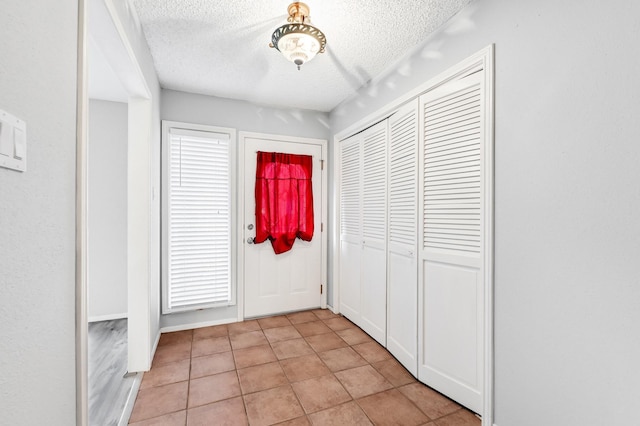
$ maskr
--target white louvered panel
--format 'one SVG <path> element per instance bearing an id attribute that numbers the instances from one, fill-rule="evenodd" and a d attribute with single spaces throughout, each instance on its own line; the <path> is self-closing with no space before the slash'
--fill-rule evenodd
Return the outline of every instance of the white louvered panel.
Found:
<path id="1" fill-rule="evenodd" d="M 399 116 L 390 117 L 389 194 L 389 240 L 393 243 L 401 244 L 413 247 L 416 242 L 416 230 L 417 224 L 416 219 L 417 169 L 417 127 L 416 122 L 417 116 L 415 106 Z"/>
<path id="2" fill-rule="evenodd" d="M 169 201 L 168 309 L 178 309 L 193 306 L 229 302 L 231 298 L 231 220 L 230 141 L 224 138 L 207 138 L 174 134 L 170 134 Z"/>
<path id="3" fill-rule="evenodd" d="M 377 124 L 363 133 L 363 156 L 364 160 L 363 171 L 362 199 L 363 223 L 363 236 L 365 240 L 370 239 L 380 241 L 384 241 L 386 237 L 386 227 L 387 173 L 387 121 Z"/>
<path id="4" fill-rule="evenodd" d="M 341 143 L 341 175 L 340 186 L 341 202 L 340 206 L 341 218 L 340 216 L 341 235 L 347 235 L 359 237 L 361 230 L 361 168 L 360 164 L 361 160 L 360 150 L 361 146 L 359 137 L 357 136 L 349 140 Z"/>
<path id="5" fill-rule="evenodd" d="M 424 177 L 423 246 L 427 248 L 440 249 L 479 254 L 481 249 L 482 180 L 481 169 L 481 151 L 482 133 L 480 84 L 475 84 L 425 103 L 423 111 L 424 115 Z"/>

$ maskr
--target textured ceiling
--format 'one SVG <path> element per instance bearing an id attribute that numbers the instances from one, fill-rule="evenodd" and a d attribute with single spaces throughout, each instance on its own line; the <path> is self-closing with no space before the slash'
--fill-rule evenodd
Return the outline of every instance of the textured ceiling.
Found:
<path id="1" fill-rule="evenodd" d="M 268 47 L 273 30 L 286 23 L 288 0 L 241 0 L 227 1 L 205 0 L 133 0 L 152 54 L 162 88 L 244 100 L 266 105 L 329 111 L 373 78 L 377 77 L 411 51 L 471 0 L 372 0 L 366 1 L 308 0 L 312 24 L 322 30 L 327 37 L 327 51 L 303 66 L 300 71 L 277 51 Z"/>

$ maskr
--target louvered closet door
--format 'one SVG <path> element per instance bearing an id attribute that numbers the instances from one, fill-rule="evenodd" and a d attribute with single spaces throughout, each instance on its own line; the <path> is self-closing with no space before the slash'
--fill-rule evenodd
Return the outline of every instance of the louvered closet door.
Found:
<path id="1" fill-rule="evenodd" d="M 485 147 L 484 134 L 484 114 L 483 73 L 479 72 L 463 79 L 448 83 L 420 98 L 421 130 L 421 231 L 419 280 L 420 284 L 420 316 L 419 379 L 425 383 L 478 413 L 482 411 L 483 365 L 483 295 L 484 192 L 483 167 Z"/>
<path id="2" fill-rule="evenodd" d="M 361 199 L 362 171 L 362 135 L 358 134 L 340 143 L 340 270 L 340 310 L 342 314 L 356 323 L 359 323 L 361 308 L 361 277 L 362 231 L 362 203 Z"/>
<path id="3" fill-rule="evenodd" d="M 412 374 L 417 375 L 417 326 L 418 322 L 417 303 L 417 235 L 418 225 L 417 220 L 418 168 L 418 99 L 402 108 L 389 118 L 389 171 L 388 175 L 389 189 L 389 208 L 388 269 L 389 267 L 388 293 L 387 348 Z"/>
<path id="4" fill-rule="evenodd" d="M 363 132 L 363 150 L 362 217 L 362 231 L 363 247 L 362 251 L 361 318 L 360 327 L 380 343 L 386 346 L 386 251 L 387 229 L 387 158 L 388 124 L 386 120 L 371 127 Z"/>

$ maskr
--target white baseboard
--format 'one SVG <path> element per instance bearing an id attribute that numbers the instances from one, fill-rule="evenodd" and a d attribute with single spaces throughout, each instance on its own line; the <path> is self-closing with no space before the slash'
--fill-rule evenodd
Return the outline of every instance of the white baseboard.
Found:
<path id="1" fill-rule="evenodd" d="M 133 385 L 128 395 L 126 403 L 121 416 L 118 422 L 118 426 L 127 426 L 129 423 L 130 417 L 133 411 L 134 405 L 142 379 L 144 373 L 138 372 L 136 375 Z"/>
<path id="2" fill-rule="evenodd" d="M 162 333 L 187 330 L 212 326 L 227 324 L 237 322 L 237 318 L 233 318 L 211 321 L 195 323 L 187 324 L 183 324 L 175 326 L 163 327 L 159 330 Z"/>
<path id="3" fill-rule="evenodd" d="M 124 319 L 128 318 L 128 313 L 122 313 L 118 314 L 111 314 L 107 315 L 91 316 L 87 319 L 89 323 L 96 322 L 112 320 L 120 319 Z"/>

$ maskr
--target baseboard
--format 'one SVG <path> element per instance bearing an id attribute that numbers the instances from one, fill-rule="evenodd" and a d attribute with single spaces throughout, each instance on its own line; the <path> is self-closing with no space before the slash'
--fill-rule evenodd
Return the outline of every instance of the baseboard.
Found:
<path id="1" fill-rule="evenodd" d="M 150 366 L 151 367 L 153 360 L 155 356 L 155 353 L 157 349 L 161 335 L 162 331 L 160 330 L 159 330 L 156 336 L 155 341 L 151 349 L 149 364 Z"/>
<path id="2" fill-rule="evenodd" d="M 183 324 L 175 326 L 163 327 L 160 330 L 161 333 L 180 331 L 199 328 L 207 327 L 226 324 L 237 322 L 237 318 L 233 318 L 211 321 L 195 323 L 187 324 Z"/>
<path id="3" fill-rule="evenodd" d="M 139 372 L 136 375 L 133 385 L 128 395 L 126 403 L 121 416 L 118 422 L 118 426 L 127 426 L 129 423 L 130 417 L 132 413 L 137 395 L 142 381 L 143 373 Z"/>
<path id="4" fill-rule="evenodd" d="M 124 319 L 128 318 L 128 313 L 122 313 L 118 314 L 114 314 L 95 316 L 91 316 L 87 319 L 89 323 L 96 322 L 112 320 L 120 319 Z"/>

